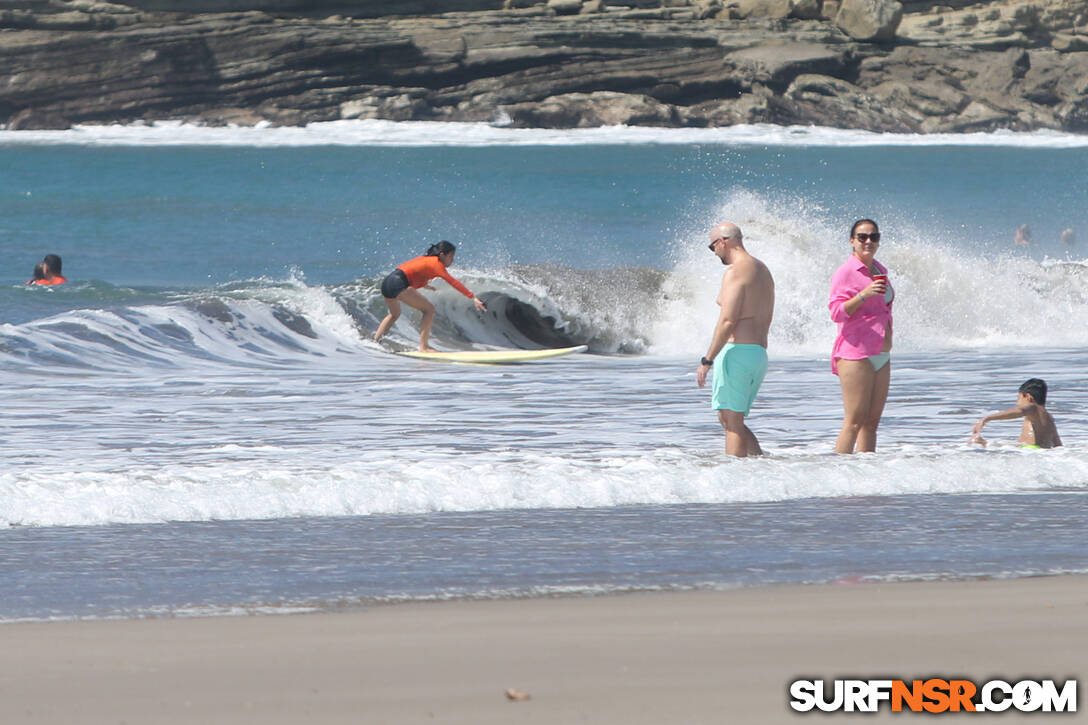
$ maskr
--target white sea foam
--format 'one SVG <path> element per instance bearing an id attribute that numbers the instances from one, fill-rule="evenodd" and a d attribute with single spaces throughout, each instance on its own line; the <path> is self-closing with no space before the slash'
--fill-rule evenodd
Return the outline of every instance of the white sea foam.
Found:
<path id="1" fill-rule="evenodd" d="M 1046 491 L 1088 481 L 1088 455 L 1071 449 L 1048 452 L 1024 451 L 1008 446 L 987 452 L 963 447 L 940 451 L 917 446 L 894 446 L 879 456 L 836 457 L 828 454 L 786 452 L 760 460 L 722 462 L 717 456 L 691 451 L 614 452 L 595 459 L 558 453 L 497 451 L 489 455 L 371 455 L 360 461 L 346 460 L 331 450 L 305 461 L 254 448 L 246 459 L 233 461 L 221 454 L 215 463 L 80 472 L 30 471 L 0 473 L 0 524 L 41 526 L 254 519 L 517 509 L 596 508 L 643 504 L 659 505 L 786 501 L 795 499 L 910 494 L 1009 493 L 1027 490 Z"/>
<path id="2" fill-rule="evenodd" d="M 0 392 L 7 466 L 0 474 L 0 524 L 39 526 L 492 510 L 779 501 L 826 497 L 1069 489 L 1083 491 L 1088 478 L 1088 455 L 1082 447 L 1088 397 L 1078 385 L 1083 353 L 1052 351 L 1014 355 L 999 351 L 898 355 L 879 456 L 837 457 L 828 454 L 842 415 L 837 382 L 820 358 L 775 362 L 757 402 L 752 423 L 772 458 L 736 462 L 721 455 L 722 433 L 692 375 L 692 356 L 658 355 L 627 357 L 579 356 L 521 368 L 480 368 L 405 361 L 362 344 L 339 305 L 330 304 L 327 292 L 297 283 L 260 289 L 268 304 L 247 295 L 210 318 L 187 306 L 163 306 L 112 313 L 67 313 L 51 320 L 16 327 L 24 345 L 45 345 L 81 361 L 83 366 L 49 366 L 47 354 L 24 369 L 6 365 L 8 385 Z M 986 433 L 998 442 L 989 452 L 965 447 L 971 423 L 988 410 L 1012 405 L 1017 384 L 1037 374 L 1051 383 L 1053 409 L 1068 449 L 1027 453 L 1012 446 L 1018 426 L 993 422 Z M 310 321 L 313 337 L 292 333 L 273 315 L 270 304 L 290 304 Z M 43 468 L 13 451 L 35 450 L 43 440 L 56 441 L 65 465 Z M 64 401 L 64 415 L 53 415 L 37 403 L 44 398 Z"/>
<path id="3" fill-rule="evenodd" d="M 1088 136 L 1054 131 L 947 134 L 894 134 L 808 126 L 742 125 L 719 128 L 669 128 L 634 126 L 614 126 L 583 129 L 516 129 L 488 123 L 452 123 L 419 121 L 346 120 L 310 124 L 304 127 L 273 127 L 268 125 L 211 127 L 173 121 L 126 125 L 79 125 L 65 131 L 0 130 L 0 145 L 51 144 L 102 146 L 230 146 L 257 147 L 356 146 L 421 147 L 458 146 L 544 146 L 686 144 L 737 146 L 835 147 L 901 146 L 905 147 L 974 146 L 1035 148 L 1088 148 Z"/>
<path id="4" fill-rule="evenodd" d="M 1005 349 L 1037 346 L 1067 348 L 1088 345 L 1088 294 L 1083 283 L 1087 265 L 1080 261 L 1035 260 L 1022 255 L 988 253 L 983 248 L 974 252 L 930 229 L 892 223 L 885 226 L 886 241 L 878 259 L 887 266 L 896 295 L 894 306 L 895 350 L 900 353 L 963 349 Z M 767 263 L 775 275 L 777 300 L 770 338 L 771 356 L 827 356 L 836 333 L 827 308 L 830 277 L 851 253 L 840 222 L 833 226 L 824 210 L 807 208 L 801 200 L 774 200 L 747 190 L 737 190 L 725 196 L 714 218 L 734 220 L 742 228 L 747 249 Z M 685 350 L 689 355 L 704 350 L 717 314 L 716 298 L 724 269 L 706 251 L 706 228 L 684 230 L 675 243 L 673 266 L 664 285 L 665 300 L 646 332 L 652 353 Z"/>

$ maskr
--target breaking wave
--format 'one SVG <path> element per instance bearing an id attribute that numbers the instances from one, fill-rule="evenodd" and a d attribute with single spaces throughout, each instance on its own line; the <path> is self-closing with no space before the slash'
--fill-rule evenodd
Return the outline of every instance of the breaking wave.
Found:
<path id="1" fill-rule="evenodd" d="M 286 280 L 259 279 L 197 290 L 132 290 L 97 282 L 59 291 L 10 288 L 0 291 L 26 308 L 26 295 L 35 293 L 38 317 L 0 327 L 0 360 L 11 369 L 47 366 L 81 369 L 181 368 L 211 364 L 283 365 L 299 358 L 316 359 L 361 352 L 386 310 L 376 278 L 363 278 L 339 285 L 309 285 L 298 274 Z M 477 313 L 468 299 L 440 281 L 429 295 L 438 309 L 431 342 L 440 349 L 539 348 L 585 345 L 595 354 L 697 355 L 704 348 L 716 315 L 714 303 L 723 270 L 704 249 L 701 230 L 672 240 L 671 268 L 626 267 L 586 270 L 551 264 L 513 265 L 492 270 L 460 269 L 457 275 L 489 305 L 486 313 Z M 896 349 L 902 352 L 1034 346 L 1075 348 L 1088 344 L 1088 260 L 1034 260 L 1021 256 L 967 250 L 953 240 L 915 230 L 908 224 L 887 223 L 889 242 L 881 253 L 896 291 Z M 735 192 L 723 203 L 720 214 L 741 224 L 749 250 L 766 261 L 775 274 L 778 296 L 770 346 L 772 356 L 825 357 L 835 331 L 826 311 L 827 279 L 848 253 L 841 231 L 822 221 L 821 211 L 774 203 L 749 192 Z M 393 328 L 386 344 L 398 350 L 416 345 L 418 338 L 418 313 L 408 309 Z"/>

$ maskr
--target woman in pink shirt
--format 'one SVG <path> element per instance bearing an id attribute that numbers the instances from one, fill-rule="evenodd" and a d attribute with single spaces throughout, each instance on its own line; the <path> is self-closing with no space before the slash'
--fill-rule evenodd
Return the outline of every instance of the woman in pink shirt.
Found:
<path id="1" fill-rule="evenodd" d="M 891 309 L 894 292 L 887 278 L 887 269 L 874 259 L 881 237 L 876 222 L 863 218 L 852 225 L 850 238 L 853 254 L 832 276 L 829 307 L 832 320 L 838 324 L 838 334 L 833 347 L 831 358 L 832 371 L 840 377 L 844 408 L 844 422 L 836 443 L 836 453 L 873 452 L 876 446 L 876 433 L 888 395 L 890 380 L 890 352 L 892 345 L 892 320 Z"/>

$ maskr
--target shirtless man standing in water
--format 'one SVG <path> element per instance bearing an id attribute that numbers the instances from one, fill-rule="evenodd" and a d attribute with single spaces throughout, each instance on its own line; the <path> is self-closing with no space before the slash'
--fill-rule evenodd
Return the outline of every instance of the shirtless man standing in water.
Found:
<path id="1" fill-rule="evenodd" d="M 712 404 L 726 433 L 726 453 L 739 457 L 764 454 L 757 440 L 744 421 L 766 373 L 768 332 L 773 314 L 775 291 L 773 278 L 765 264 L 748 253 L 744 247 L 741 230 L 734 224 L 726 222 L 715 227 L 710 234 L 710 249 L 729 269 L 724 273 L 717 301 L 721 311 L 706 356 L 701 359 L 696 375 L 698 386 L 703 388 L 708 373 L 713 367 L 713 389 Z"/>

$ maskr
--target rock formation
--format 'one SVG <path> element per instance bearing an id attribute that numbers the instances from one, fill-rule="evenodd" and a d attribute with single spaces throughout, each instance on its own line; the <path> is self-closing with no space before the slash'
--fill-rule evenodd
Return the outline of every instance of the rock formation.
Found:
<path id="1" fill-rule="evenodd" d="M 926 132 L 1045 128 L 1088 133 L 1088 8 L 1082 0 L 1000 0 L 974 4 L 953 0 L 939 6 L 924 0 L 420 0 L 129 0 L 124 4 L 79 0 L 7 0 L 0 8 L 0 123 L 8 128 L 64 128 L 73 124 L 185 119 L 214 124 L 268 122 L 285 125 L 350 118 L 500 122 L 516 126 L 581 127 L 600 125 L 717 126 L 745 123 L 814 124 L 879 131 Z"/>

